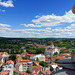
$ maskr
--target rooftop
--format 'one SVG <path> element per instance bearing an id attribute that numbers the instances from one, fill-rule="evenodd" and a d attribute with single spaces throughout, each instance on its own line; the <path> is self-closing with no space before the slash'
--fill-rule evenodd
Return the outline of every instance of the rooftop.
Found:
<path id="1" fill-rule="evenodd" d="M 1 75 L 9 75 L 9 72 L 11 71 L 2 71 L 0 74 Z"/>
<path id="2" fill-rule="evenodd" d="M 71 63 L 71 57 L 61 60 L 55 62 L 57 63 L 61 63 L 62 65 L 62 63 L 69 64 Z"/>
<path id="3" fill-rule="evenodd" d="M 51 45 L 54 45 L 52 41 Z"/>
<path id="4" fill-rule="evenodd" d="M 75 71 L 70 70 L 66 69 L 62 69 L 62 70 L 57 71 L 49 75 L 75 75 Z"/>
<path id="5" fill-rule="evenodd" d="M 65 68 L 65 69 L 74 70 L 75 72 L 75 64 L 61 64 L 58 66 Z"/>
<path id="6" fill-rule="evenodd" d="M 8 65 L 11 63 L 14 65 L 14 62 L 11 60 L 10 60 L 5 63 Z"/>

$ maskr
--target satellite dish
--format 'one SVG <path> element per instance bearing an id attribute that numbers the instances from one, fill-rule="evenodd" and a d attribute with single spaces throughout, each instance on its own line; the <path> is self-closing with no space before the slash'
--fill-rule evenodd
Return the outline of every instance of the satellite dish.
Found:
<path id="1" fill-rule="evenodd" d="M 75 15 L 75 5 L 73 5 L 72 9 L 72 13 L 74 13 Z"/>

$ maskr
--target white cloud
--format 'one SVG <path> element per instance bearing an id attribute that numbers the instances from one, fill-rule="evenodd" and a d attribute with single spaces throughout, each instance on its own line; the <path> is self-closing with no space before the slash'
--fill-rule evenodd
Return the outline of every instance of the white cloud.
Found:
<path id="1" fill-rule="evenodd" d="M 42 27 L 39 25 L 29 24 L 25 25 L 27 24 L 20 24 L 23 25 L 26 27 Z"/>
<path id="2" fill-rule="evenodd" d="M 15 37 L 28 38 L 34 38 L 32 37 L 36 38 L 34 37 L 41 38 L 45 38 L 49 37 L 47 38 L 54 37 L 58 38 L 59 36 L 59 38 L 62 37 L 69 37 L 67 38 L 71 37 L 69 38 L 75 37 L 74 32 L 67 31 L 66 32 L 64 27 L 64 29 L 60 28 L 50 29 L 52 28 L 38 29 L 30 29 L 32 28 L 26 29 L 14 29 L 12 30 L 8 28 L 1 28 L 0 30 L 0 34 L 4 36 L 11 37 Z M 8 31 L 9 31 L 9 32 L 8 33 Z"/>
<path id="3" fill-rule="evenodd" d="M 66 27 L 65 30 L 66 31 L 74 31 L 75 33 L 75 24 L 74 23 L 72 24 L 71 25 Z"/>
<path id="4" fill-rule="evenodd" d="M 69 12 L 65 12 L 65 15 L 61 16 L 57 16 L 53 14 L 51 15 L 47 15 L 43 16 L 45 15 L 41 16 L 34 16 L 37 18 L 32 20 L 32 22 L 35 24 L 26 24 L 28 25 L 24 24 L 20 24 L 23 25 L 26 27 L 45 27 L 54 26 L 65 25 L 62 23 L 71 23 L 75 22 L 75 14 L 73 14 L 71 10 Z"/>
<path id="5" fill-rule="evenodd" d="M 64 37 L 68 38 L 72 38 L 73 37 L 74 39 L 75 35 L 75 33 L 74 35 L 75 31 L 73 31 L 73 30 L 75 26 L 75 24 L 71 24 L 71 25 L 64 28 L 57 27 L 53 29 L 49 27 L 43 28 L 45 29 L 41 28 L 37 29 L 36 28 L 32 29 L 34 28 L 30 29 L 32 28 L 26 29 L 15 29 L 11 31 L 15 34 L 15 32 L 18 36 L 18 34 L 21 35 L 22 35 L 22 37 L 32 37 L 43 38 L 47 38 L 48 36 L 48 38 L 52 37 L 61 38 L 66 38 Z M 26 36 L 24 36 L 24 35 L 25 35 Z"/>
<path id="6" fill-rule="evenodd" d="M 2 10 L 2 12 L 5 12 L 5 10 Z"/>
<path id="7" fill-rule="evenodd" d="M 0 12 L 5 12 L 5 10 L 1 10 L 0 8 Z"/>
<path id="8" fill-rule="evenodd" d="M 6 7 L 14 7 L 13 2 L 12 0 L 4 1 L 0 0 L 0 5 Z"/>
<path id="9" fill-rule="evenodd" d="M 13 29 L 7 28 L 5 27 L 10 27 L 10 25 L 4 24 L 0 24 L 0 28 L 1 26 L 0 31 L 0 36 L 9 37 L 15 37 L 19 38 L 17 37 L 26 38 L 34 38 L 32 37 L 36 38 L 34 37 L 39 38 L 48 38 L 52 37 L 59 38 L 75 38 L 75 22 L 74 24 L 75 20 L 75 15 L 71 13 L 73 12 L 70 11 L 68 12 L 66 12 L 65 15 L 61 16 L 57 16 L 53 14 L 51 15 L 42 16 L 38 18 L 33 20 L 35 22 L 32 24 L 20 24 L 25 26 L 25 28 L 23 29 Z M 57 25 L 65 25 L 62 23 L 70 23 L 68 24 L 64 27 L 60 26 L 60 27 Z M 26 27 L 30 27 L 28 28 L 26 30 Z M 56 27 L 51 27 L 51 26 L 55 26 Z M 37 27 L 39 28 L 36 28 Z"/>
<path id="10" fill-rule="evenodd" d="M 65 15 L 61 16 L 57 16 L 53 14 L 52 15 L 48 15 L 42 16 L 36 19 L 33 19 L 32 22 L 36 24 L 40 24 L 42 28 L 43 27 L 46 26 L 44 27 L 49 26 L 54 26 L 63 25 L 60 23 L 70 23 L 75 22 L 75 16 L 71 11 L 71 9 L 69 12 L 65 12 Z"/>
<path id="11" fill-rule="evenodd" d="M 36 16 L 35 17 L 35 18 L 39 18 L 41 16 L 38 15 Z"/>
<path id="12" fill-rule="evenodd" d="M 0 28 L 0 31 L 5 31 L 12 30 L 10 28 Z"/>
<path id="13" fill-rule="evenodd" d="M 0 26 L 5 27 L 11 27 L 11 25 L 5 24 L 0 24 Z"/>

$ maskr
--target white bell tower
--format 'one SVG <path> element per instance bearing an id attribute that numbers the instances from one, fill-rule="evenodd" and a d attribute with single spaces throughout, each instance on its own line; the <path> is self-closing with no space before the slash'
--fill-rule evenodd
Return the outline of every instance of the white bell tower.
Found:
<path id="1" fill-rule="evenodd" d="M 50 46 L 50 48 L 54 48 L 54 46 L 53 41 Z"/>

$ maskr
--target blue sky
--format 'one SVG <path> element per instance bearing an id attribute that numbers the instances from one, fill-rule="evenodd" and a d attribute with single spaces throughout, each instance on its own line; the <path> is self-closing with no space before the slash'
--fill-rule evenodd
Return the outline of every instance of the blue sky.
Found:
<path id="1" fill-rule="evenodd" d="M 48 38 L 52 37 L 57 38 L 75 38 L 75 13 L 74 15 L 71 11 L 72 6 L 75 4 L 75 1 L 73 0 L 0 0 L 0 37 L 7 37 L 24 38 Z"/>

